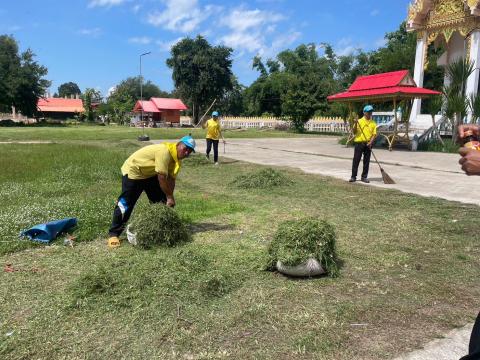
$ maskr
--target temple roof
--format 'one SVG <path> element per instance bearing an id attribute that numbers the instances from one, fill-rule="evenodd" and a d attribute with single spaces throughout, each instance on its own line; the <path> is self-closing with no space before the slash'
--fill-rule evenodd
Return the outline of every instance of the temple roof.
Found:
<path id="1" fill-rule="evenodd" d="M 435 27 L 436 26 L 442 27 L 449 26 L 461 23 L 467 20 L 467 18 L 478 17 L 480 16 L 480 0 L 413 0 L 409 7 L 408 13 L 407 30 L 411 31 L 421 29 L 427 26 Z"/>
<path id="2" fill-rule="evenodd" d="M 358 77 L 346 92 L 339 93 L 328 97 L 328 101 L 363 101 L 367 100 L 374 101 L 384 101 L 396 99 L 398 100 L 416 98 L 421 98 L 440 94 L 439 92 L 423 88 L 417 87 L 408 70 L 403 70 L 399 71 L 366 76 L 362 76 Z"/>

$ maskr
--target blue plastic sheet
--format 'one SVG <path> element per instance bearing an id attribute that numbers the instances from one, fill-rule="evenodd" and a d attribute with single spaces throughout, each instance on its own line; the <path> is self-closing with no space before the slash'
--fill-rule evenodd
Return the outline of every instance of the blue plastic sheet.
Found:
<path id="1" fill-rule="evenodd" d="M 59 233 L 65 232 L 77 225 L 77 218 L 64 218 L 66 219 L 59 220 L 37 225 L 25 231 L 21 232 L 20 236 L 26 236 L 32 240 L 41 242 L 48 243 L 53 240 L 57 237 Z"/>

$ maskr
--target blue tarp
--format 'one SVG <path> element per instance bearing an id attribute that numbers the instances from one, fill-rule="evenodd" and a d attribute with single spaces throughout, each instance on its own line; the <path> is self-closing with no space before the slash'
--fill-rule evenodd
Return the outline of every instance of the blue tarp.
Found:
<path id="1" fill-rule="evenodd" d="M 26 236 L 32 240 L 41 242 L 48 243 L 56 238 L 59 233 L 65 232 L 73 227 L 77 225 L 77 218 L 64 218 L 66 219 L 59 220 L 37 225 L 25 231 L 21 232 L 20 236 Z"/>

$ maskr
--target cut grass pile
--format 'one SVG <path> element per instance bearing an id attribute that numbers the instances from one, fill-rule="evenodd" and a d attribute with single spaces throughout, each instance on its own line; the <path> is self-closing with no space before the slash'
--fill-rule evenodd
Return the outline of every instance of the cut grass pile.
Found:
<path id="1" fill-rule="evenodd" d="M 286 221 L 280 224 L 268 248 L 269 259 L 268 260 L 267 269 L 271 270 L 275 270 L 278 261 L 288 266 L 295 266 L 303 264 L 311 258 L 318 260 L 324 269 L 332 277 L 337 277 L 339 274 L 339 269 L 336 251 L 336 234 L 333 226 L 327 222 L 311 218 L 312 219 L 290 220 Z"/>
<path id="2" fill-rule="evenodd" d="M 274 169 L 270 168 L 266 168 L 250 174 L 241 175 L 235 178 L 230 184 L 241 189 L 270 189 L 276 187 L 290 185 L 292 184 L 292 181 L 282 173 Z"/>
<path id="3" fill-rule="evenodd" d="M 135 234 L 136 244 L 141 247 L 147 249 L 156 246 L 165 246 L 170 247 L 179 245 L 191 241 L 192 238 L 184 222 L 176 212 L 162 203 L 143 205 L 139 205 L 134 211 L 134 215 L 129 228 L 132 233 Z"/>
<path id="4" fill-rule="evenodd" d="M 112 251 L 107 248 L 106 239 L 114 205 L 121 188 L 120 165 L 136 148 L 137 142 L 112 141 L 56 144 L 0 145 L 0 199 L 0 265 L 11 264 L 12 272 L 0 272 L 0 359 L 27 359 L 103 358 L 172 359 L 377 359 L 392 358 L 448 331 L 472 321 L 478 312 L 480 265 L 480 246 L 476 237 L 480 212 L 478 207 L 369 187 L 353 186 L 342 181 L 278 168 L 294 184 L 256 191 L 229 185 L 241 175 L 257 173 L 262 167 L 241 162 L 223 161 L 220 167 L 202 165 L 201 156 L 186 160 L 176 185 L 176 211 L 188 225 L 194 240 L 179 247 L 154 247 L 147 252 L 130 245 L 122 238 L 122 246 Z M 297 281 L 264 270 L 268 246 L 280 224 L 289 219 L 322 218 L 335 228 L 338 257 L 342 260 L 340 276 Z M 18 240 L 19 231 L 34 224 L 69 216 L 78 216 L 77 240 L 73 248 L 62 245 L 61 238 L 48 247 Z M 148 207 L 146 196 L 142 195 L 138 205 Z"/>

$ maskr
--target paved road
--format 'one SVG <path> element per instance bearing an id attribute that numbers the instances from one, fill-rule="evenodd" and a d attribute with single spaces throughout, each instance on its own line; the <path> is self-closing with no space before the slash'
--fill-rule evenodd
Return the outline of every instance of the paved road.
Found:
<path id="1" fill-rule="evenodd" d="M 480 177 L 467 177 L 461 170 L 458 164 L 459 156 L 455 154 L 430 153 L 403 151 L 390 151 L 377 149 L 375 152 L 386 172 L 397 182 L 393 185 L 384 185 L 379 170 L 372 158 L 370 178 L 371 182 L 370 186 L 396 189 L 404 192 L 417 194 L 423 196 L 430 196 L 467 203 L 480 205 L 480 192 L 476 191 L 471 194 L 470 189 L 480 186 Z M 351 163 L 353 155 L 353 148 L 347 148 L 338 144 L 338 139 L 331 137 L 319 138 L 265 139 L 236 139 L 228 140 L 225 154 L 223 154 L 223 145 L 219 144 L 220 156 L 266 165 L 285 166 L 296 168 L 308 173 L 320 174 L 348 180 L 351 174 Z M 468 352 L 468 343 L 472 325 L 468 325 L 463 328 L 453 330 L 442 339 L 435 340 L 425 345 L 423 349 L 399 356 L 396 360 L 457 360 Z M 204 141 L 199 141 L 198 152 L 205 152 L 205 147 Z"/>
<path id="2" fill-rule="evenodd" d="M 450 200 L 480 205 L 480 192 L 471 193 L 470 188 L 477 188 L 480 184 L 480 178 L 465 176 L 458 165 L 459 156 L 455 154 L 431 153 L 403 151 L 390 151 L 377 149 L 375 153 L 387 173 L 397 182 L 393 185 L 384 185 L 379 170 L 372 159 L 370 170 L 371 186 L 396 189 L 404 192 L 427 196 L 438 197 Z M 351 163 L 353 155 L 353 148 L 347 148 L 337 143 L 337 139 L 332 137 L 314 138 L 264 139 L 235 139 L 227 140 L 226 153 L 223 155 L 223 144 L 219 145 L 220 156 L 266 165 L 285 166 L 296 168 L 308 173 L 320 174 L 348 180 L 351 174 Z M 205 146 L 204 141 L 199 140 L 198 152 L 204 152 Z"/>

